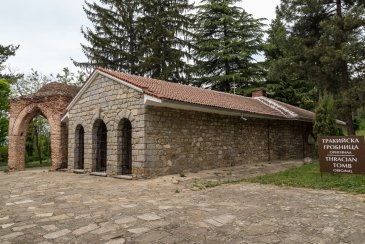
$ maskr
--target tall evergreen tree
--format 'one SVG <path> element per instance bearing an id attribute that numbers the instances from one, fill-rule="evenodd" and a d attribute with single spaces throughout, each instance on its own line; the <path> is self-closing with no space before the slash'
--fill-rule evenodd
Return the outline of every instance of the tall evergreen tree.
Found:
<path id="1" fill-rule="evenodd" d="M 196 26 L 196 54 L 197 62 L 196 69 L 198 73 L 200 84 L 210 85 L 215 89 L 228 92 L 231 88 L 231 84 L 235 83 L 237 87 L 244 87 L 250 84 L 250 82 L 260 80 L 263 70 L 259 63 L 255 61 L 254 56 L 262 49 L 263 25 L 260 21 L 255 19 L 241 8 L 234 5 L 238 0 L 205 0 L 197 7 Z"/>
<path id="2" fill-rule="evenodd" d="M 306 1 L 296 0 L 282 0 L 278 13 L 282 19 L 288 34 L 288 43 L 289 51 L 284 55 L 291 67 L 290 73 L 284 74 L 288 77 L 294 76 L 305 81 L 321 90 L 327 90 L 335 95 L 335 99 L 337 104 L 337 110 L 341 116 L 348 124 L 348 134 L 354 134 L 352 118 L 352 114 L 363 100 L 363 95 L 365 48 L 364 43 L 364 14 L 365 10 L 364 1 L 360 0 L 337 0 L 333 1 L 323 0 L 310 0 Z M 282 58 L 278 58 L 276 64 L 282 62 Z M 284 68 L 279 72 L 285 72 Z"/>
<path id="3" fill-rule="evenodd" d="M 82 44 L 82 49 L 87 58 L 87 62 L 81 62 L 73 61 L 76 66 L 84 68 L 94 68 L 100 66 L 118 71 L 126 72 L 134 74 L 139 74 L 139 53 L 140 45 L 139 38 L 141 31 L 138 24 L 139 12 L 141 7 L 140 0 L 121 1 L 119 0 L 100 0 L 99 3 L 94 2 L 92 3 L 85 1 L 84 10 L 88 18 L 93 24 L 93 28 L 82 28 L 82 33 L 87 41 L 88 45 Z"/>
<path id="4" fill-rule="evenodd" d="M 267 80 L 265 85 L 269 95 L 273 98 L 305 109 L 313 109 L 317 91 L 316 87 L 307 82 L 304 74 L 297 71 L 297 66 L 292 63 L 291 57 L 292 57 L 291 53 L 293 50 L 291 49 L 290 40 L 288 36 L 288 32 L 280 16 L 277 16 L 272 22 L 268 31 L 267 32 L 268 36 L 264 51 L 266 59 L 265 64 L 267 71 Z"/>
<path id="5" fill-rule="evenodd" d="M 189 75 L 189 67 L 188 63 L 191 56 L 189 52 L 190 44 L 190 28 L 191 20 L 188 16 L 188 12 L 192 7 L 187 0 L 133 0 L 129 1 L 109 0 L 100 0 L 100 3 L 93 3 L 85 2 L 84 10 L 88 18 L 93 24 L 93 29 L 87 28 L 81 30 L 89 45 L 82 45 L 83 51 L 89 61 L 83 62 L 74 62 L 76 66 L 86 68 L 92 68 L 99 66 L 133 74 L 144 75 L 155 78 L 178 82 L 187 82 Z"/>
<path id="6" fill-rule="evenodd" d="M 141 19 L 141 25 L 144 31 L 141 44 L 141 51 L 143 55 L 141 64 L 141 68 L 145 74 L 151 77 L 170 81 L 187 83 L 189 79 L 189 62 L 191 58 L 190 52 L 192 35 L 191 30 L 191 19 L 188 13 L 192 9 L 192 5 L 188 3 L 188 0 L 142 0 L 143 17 Z"/>

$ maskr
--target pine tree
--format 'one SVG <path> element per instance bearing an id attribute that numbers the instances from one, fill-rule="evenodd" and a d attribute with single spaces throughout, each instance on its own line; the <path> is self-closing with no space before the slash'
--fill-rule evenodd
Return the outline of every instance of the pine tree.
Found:
<path id="1" fill-rule="evenodd" d="M 88 18 L 93 24 L 93 28 L 82 28 L 82 32 L 89 45 L 82 44 L 82 49 L 87 58 L 87 62 L 80 62 L 74 61 L 75 65 L 82 68 L 93 68 L 100 66 L 118 71 L 127 72 L 133 74 L 139 74 L 139 55 L 140 43 L 139 38 L 141 31 L 138 22 L 140 7 L 139 0 L 122 1 L 116 0 L 99 0 L 100 4 L 93 2 L 94 3 L 85 2 L 84 10 Z"/>
<path id="2" fill-rule="evenodd" d="M 15 55 L 15 54 L 19 47 L 19 45 L 9 45 L 5 46 L 0 44 L 0 79 L 2 79 L 6 80 L 9 84 L 13 84 L 19 79 L 22 77 L 22 74 L 14 74 L 4 73 L 5 66 L 3 65 L 8 58 Z"/>
<path id="3" fill-rule="evenodd" d="M 229 92 L 231 88 L 232 83 L 241 88 L 248 86 L 250 82 L 260 80 L 263 71 L 259 63 L 256 62 L 253 56 L 259 53 L 262 49 L 263 25 L 260 21 L 255 19 L 241 8 L 234 5 L 238 0 L 205 0 L 197 7 L 196 26 L 196 56 L 197 60 L 196 71 L 200 77 L 199 84 L 211 85 L 213 89 Z"/>
<path id="4" fill-rule="evenodd" d="M 296 66 L 292 65 L 290 52 L 292 51 L 288 36 L 288 32 L 279 14 L 272 22 L 268 31 L 267 30 L 268 37 L 266 42 L 264 51 L 266 59 L 265 64 L 267 71 L 267 79 L 265 86 L 270 96 L 271 97 L 280 101 L 304 108 L 305 109 L 314 109 L 314 102 L 317 92 L 315 87 L 305 80 L 305 76 L 296 70 Z"/>
<path id="5" fill-rule="evenodd" d="M 191 48 L 191 19 L 188 14 L 192 7 L 187 0 L 142 0 L 142 11 L 141 25 L 144 31 L 142 36 L 141 51 L 143 54 L 141 65 L 142 72 L 151 77 L 170 81 L 187 83 L 189 79 L 189 60 L 192 58 L 189 52 Z"/>
<path id="6" fill-rule="evenodd" d="M 320 90 L 326 90 L 335 95 L 335 102 L 340 118 L 346 121 L 348 128 L 348 134 L 354 134 L 352 118 L 353 113 L 356 109 L 364 100 L 364 61 L 365 57 L 364 34 L 364 22 L 363 17 L 365 10 L 364 2 L 359 0 L 338 0 L 334 1 L 320 0 L 310 0 L 306 1 L 294 0 L 282 0 L 278 13 L 282 19 L 288 33 L 288 44 L 289 50 L 285 55 L 288 64 L 293 68 L 290 75 L 301 79 Z M 282 62 L 280 57 L 277 62 Z M 284 68 L 281 72 L 286 72 Z"/>
<path id="7" fill-rule="evenodd" d="M 334 101 L 333 96 L 326 92 L 320 97 L 319 102 L 315 110 L 315 118 L 314 122 L 313 131 L 315 138 L 318 138 L 318 136 L 333 136 L 338 135 L 338 131 L 336 123 L 336 117 L 334 109 Z"/>

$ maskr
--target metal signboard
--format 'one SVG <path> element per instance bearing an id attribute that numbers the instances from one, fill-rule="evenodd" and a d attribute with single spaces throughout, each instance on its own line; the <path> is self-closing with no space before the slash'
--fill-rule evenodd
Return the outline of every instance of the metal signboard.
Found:
<path id="1" fill-rule="evenodd" d="M 365 153 L 364 136 L 326 136 L 324 137 L 319 137 L 317 143 L 318 141 L 318 146 L 320 166 L 320 171 L 323 172 L 340 173 L 361 174 L 365 174 Z"/>

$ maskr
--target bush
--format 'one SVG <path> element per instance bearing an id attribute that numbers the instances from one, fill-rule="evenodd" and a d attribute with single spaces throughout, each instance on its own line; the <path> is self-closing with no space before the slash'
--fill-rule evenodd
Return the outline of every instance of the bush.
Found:
<path id="1" fill-rule="evenodd" d="M 7 145 L 5 146 L 0 146 L 0 165 L 7 165 L 8 159 L 8 147 Z"/>
<path id="2" fill-rule="evenodd" d="M 360 119 L 355 117 L 353 120 L 354 130 L 354 131 L 358 131 L 360 128 L 361 120 Z"/>
<path id="3" fill-rule="evenodd" d="M 337 127 L 334 106 L 334 101 L 333 96 L 325 92 L 322 96 L 320 96 L 319 102 L 315 110 L 315 118 L 314 122 L 313 131 L 315 138 L 318 138 L 318 136 L 334 136 L 339 135 L 339 131 Z"/>

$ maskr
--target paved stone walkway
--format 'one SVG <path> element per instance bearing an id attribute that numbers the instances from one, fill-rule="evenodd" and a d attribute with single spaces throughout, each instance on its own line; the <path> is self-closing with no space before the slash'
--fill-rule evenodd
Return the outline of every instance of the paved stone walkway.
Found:
<path id="1" fill-rule="evenodd" d="M 287 162 L 280 164 L 262 164 L 196 173 L 188 173 L 185 178 L 178 175 L 161 177 L 156 179 L 133 181 L 61 172 L 50 172 L 38 170 L 12 173 L 8 174 L 0 172 L 0 243 L 178 243 L 365 243 L 365 195 L 355 195 L 332 191 L 323 191 L 244 183 L 223 185 L 205 190 L 196 190 L 197 182 L 242 178 L 260 172 L 268 172 L 291 166 L 296 162 Z"/>

